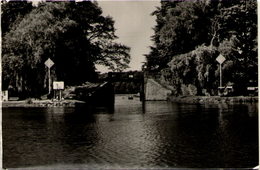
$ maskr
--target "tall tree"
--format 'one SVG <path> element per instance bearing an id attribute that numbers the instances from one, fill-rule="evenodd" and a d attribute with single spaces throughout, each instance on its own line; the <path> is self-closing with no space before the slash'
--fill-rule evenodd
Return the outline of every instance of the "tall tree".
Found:
<path id="1" fill-rule="evenodd" d="M 157 68 L 161 69 L 167 67 L 167 63 L 171 60 L 172 56 L 188 52 L 192 50 L 197 46 L 209 42 L 209 28 L 204 26 L 210 24 L 210 19 L 206 16 L 210 15 L 209 4 L 204 1 L 161 1 L 162 7 L 157 9 L 153 14 L 157 16 L 157 25 L 155 28 L 155 35 L 152 37 L 155 43 L 155 47 L 159 54 L 162 64 Z M 147 54 L 147 60 L 152 59 L 153 52 L 151 52 L 151 55 Z M 154 50 L 154 48 L 151 49 Z"/>
<path id="2" fill-rule="evenodd" d="M 1 9 L 1 30 L 3 35 L 10 30 L 11 26 L 21 21 L 21 19 L 33 9 L 32 2 L 29 2 L 25 0 L 17 1 L 12 0 L 7 2 L 6 0 L 0 2 L 2 6 Z"/>
<path id="3" fill-rule="evenodd" d="M 223 17 L 220 23 L 221 32 L 219 34 L 220 40 L 222 40 L 220 43 L 219 50 L 228 60 L 224 65 L 224 69 L 226 80 L 226 82 L 231 80 L 235 85 L 241 94 L 244 94 L 247 86 L 257 86 L 258 68 L 258 58 L 257 50 L 258 46 L 257 39 L 257 5 L 256 1 L 252 0 L 246 1 L 240 1 L 233 4 L 233 5 L 223 9 L 222 14 Z"/>
<path id="4" fill-rule="evenodd" d="M 114 21 L 109 17 L 102 16 L 102 10 L 97 4 L 89 1 L 77 3 L 72 1 L 70 2 L 42 2 L 18 23 L 14 25 L 11 29 L 3 38 L 3 78 L 6 85 L 11 85 L 21 92 L 24 92 L 29 95 L 42 94 L 46 89 L 47 71 L 44 63 L 49 57 L 53 60 L 55 64 L 52 69 L 52 75 L 53 79 L 65 81 L 65 84 L 70 85 L 80 84 L 86 81 L 92 80 L 95 75 L 95 63 L 100 63 L 115 69 L 122 69 L 126 68 L 130 58 L 129 53 L 129 48 L 121 44 L 116 43 L 113 41 L 116 37 L 114 33 Z"/>
<path id="5" fill-rule="evenodd" d="M 242 89 L 246 90 L 246 86 L 250 86 L 250 82 L 257 82 L 257 76 L 257 14 L 256 15 L 257 6 L 256 1 L 252 0 L 242 1 L 205 0 L 181 1 L 176 0 L 168 2 L 162 1 L 160 7 L 153 14 L 157 16 L 157 24 L 155 28 L 155 34 L 152 38 L 154 45 L 151 49 L 151 53 L 146 55 L 147 61 L 147 70 L 150 71 L 154 70 L 163 74 L 167 72 L 167 75 L 162 75 L 169 77 L 169 71 L 164 71 L 170 69 L 174 80 L 169 83 L 177 88 L 176 93 L 182 94 L 182 90 L 181 86 L 190 84 L 194 85 L 198 88 L 197 92 L 201 93 L 202 89 L 206 89 L 209 93 L 214 94 L 211 89 L 217 89 L 219 72 L 219 68 L 215 59 L 220 54 L 224 55 L 227 60 L 223 64 L 223 73 L 224 77 L 223 82 L 225 86 L 227 83 L 234 84 L 241 94 L 244 94 Z"/>

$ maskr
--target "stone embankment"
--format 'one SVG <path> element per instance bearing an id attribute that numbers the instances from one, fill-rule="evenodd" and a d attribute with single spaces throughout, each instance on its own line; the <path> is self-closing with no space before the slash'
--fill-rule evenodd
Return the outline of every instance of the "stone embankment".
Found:
<path id="1" fill-rule="evenodd" d="M 185 96 L 181 97 L 169 96 L 168 99 L 170 101 L 178 103 L 186 103 L 203 104 L 207 104 L 207 103 L 211 104 L 228 103 L 232 104 L 239 103 L 257 103 L 258 101 L 258 97 L 256 96 L 237 96 L 229 97 L 211 96 Z"/>
<path id="2" fill-rule="evenodd" d="M 2 106 L 3 108 L 10 107 L 74 107 L 78 104 L 81 104 L 86 103 L 81 101 L 75 100 L 63 100 L 59 101 L 55 100 L 40 100 L 26 99 L 28 100 L 16 101 L 6 101 L 2 102 Z"/>

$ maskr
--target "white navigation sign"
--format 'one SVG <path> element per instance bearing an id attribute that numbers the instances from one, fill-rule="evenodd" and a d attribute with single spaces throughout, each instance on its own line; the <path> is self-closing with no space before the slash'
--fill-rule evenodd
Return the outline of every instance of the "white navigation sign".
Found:
<path id="1" fill-rule="evenodd" d="M 64 82 L 62 81 L 54 81 L 53 84 L 53 89 L 58 90 L 63 90 L 64 88 Z"/>
<path id="2" fill-rule="evenodd" d="M 49 58 L 45 61 L 45 65 L 49 68 L 51 68 L 54 64 L 54 62 Z"/>
<path id="3" fill-rule="evenodd" d="M 216 59 L 219 63 L 220 64 L 221 64 L 227 59 L 222 55 L 220 54 Z"/>

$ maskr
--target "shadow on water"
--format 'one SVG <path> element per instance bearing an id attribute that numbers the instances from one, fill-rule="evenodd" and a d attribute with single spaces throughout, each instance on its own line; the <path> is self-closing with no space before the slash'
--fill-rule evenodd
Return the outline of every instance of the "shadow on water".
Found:
<path id="1" fill-rule="evenodd" d="M 95 146 L 98 142 L 100 133 L 96 118 L 98 114 L 106 114 L 110 115 L 113 114 L 113 108 L 85 106 L 83 107 L 70 108 L 60 107 L 38 108 L 13 108 L 3 109 L 3 153 L 3 167 L 13 167 L 11 168 L 43 165 L 47 165 L 61 163 L 68 163 L 72 164 L 85 163 L 84 158 L 88 157 L 88 150 Z"/>
<path id="2" fill-rule="evenodd" d="M 257 143 L 258 139 L 258 130 L 257 126 L 258 106 L 257 104 L 244 104 L 230 105 L 226 104 L 212 105 L 206 104 L 208 105 L 182 105 L 174 106 L 178 111 L 176 124 L 178 122 L 177 128 L 175 133 L 182 133 L 174 139 L 179 141 L 176 147 L 180 147 L 185 154 L 178 154 L 175 160 L 184 164 L 192 165 L 190 167 L 236 167 L 238 164 L 241 167 L 248 167 L 253 166 L 257 163 L 258 157 L 258 152 L 257 154 L 258 147 Z M 244 161 L 250 157 L 250 161 Z M 246 153 L 252 153 L 249 155 L 245 156 Z M 197 162 L 201 162 L 199 166 L 198 166 Z M 192 155 L 200 155 L 198 156 L 190 156 Z M 254 165 L 250 162 L 255 162 Z M 181 147 L 183 145 L 186 147 Z"/>

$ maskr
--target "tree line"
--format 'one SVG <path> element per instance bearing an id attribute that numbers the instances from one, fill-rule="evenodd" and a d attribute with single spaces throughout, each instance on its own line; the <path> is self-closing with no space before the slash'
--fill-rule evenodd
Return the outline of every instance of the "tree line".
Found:
<path id="1" fill-rule="evenodd" d="M 220 64 L 215 60 L 221 53 L 227 60 L 222 64 L 223 80 L 223 86 L 232 85 L 236 95 L 244 95 L 248 86 L 257 86 L 258 69 L 257 56 L 257 1 L 253 0 L 194 0 L 190 1 L 180 0 L 175 0 L 171 1 L 161 1 L 161 5 L 151 14 L 156 16 L 156 24 L 152 38 L 154 45 L 150 47 L 150 53 L 146 55 L 146 70 L 151 73 L 161 73 L 161 80 L 170 85 L 175 89 L 173 91 L 175 95 L 201 95 L 205 94 L 216 95 L 219 84 Z"/>
<path id="2" fill-rule="evenodd" d="M 73 1 L 53 2 L 39 2 L 35 7 L 32 2 L 22 1 L 2 1 L 2 17 L 2 61 L 3 89 L 10 89 L 21 97 L 36 97 L 46 93 L 48 90 L 48 69 L 43 63 L 49 58 L 55 63 L 51 70 L 51 74 L 52 80 L 64 81 L 66 85 L 79 85 L 87 81 L 93 81 L 96 76 L 96 70 L 95 65 L 100 64 L 114 71 L 121 71 L 128 67 L 130 60 L 130 48 L 116 41 L 118 37 L 115 35 L 114 20 L 109 16 L 103 16 L 101 9 L 96 1 L 89 1 L 77 2 Z"/>

